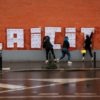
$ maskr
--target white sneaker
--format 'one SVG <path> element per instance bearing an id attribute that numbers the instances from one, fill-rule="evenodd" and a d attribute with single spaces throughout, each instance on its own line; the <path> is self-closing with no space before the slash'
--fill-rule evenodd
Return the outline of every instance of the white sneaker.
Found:
<path id="1" fill-rule="evenodd" d="M 84 57 L 83 56 L 82 61 L 84 61 Z"/>
<path id="2" fill-rule="evenodd" d="M 54 59 L 55 63 L 57 60 L 58 59 Z"/>
<path id="3" fill-rule="evenodd" d="M 93 61 L 93 57 L 91 57 L 91 61 Z"/>
<path id="4" fill-rule="evenodd" d="M 48 60 L 46 60 L 45 63 L 48 63 Z"/>
<path id="5" fill-rule="evenodd" d="M 72 64 L 72 62 L 70 61 L 68 61 L 68 64 Z"/>
<path id="6" fill-rule="evenodd" d="M 57 61 L 58 63 L 60 59 L 58 57 Z"/>

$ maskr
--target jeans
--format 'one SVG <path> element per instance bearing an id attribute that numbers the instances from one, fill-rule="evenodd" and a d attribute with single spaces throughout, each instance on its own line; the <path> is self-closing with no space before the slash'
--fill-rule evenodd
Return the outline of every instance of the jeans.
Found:
<path id="1" fill-rule="evenodd" d="M 68 49 L 66 48 L 62 48 L 61 52 L 62 50 L 62 57 L 61 55 L 60 60 L 64 58 L 66 53 L 68 56 L 68 61 L 70 61 L 70 53 Z"/>

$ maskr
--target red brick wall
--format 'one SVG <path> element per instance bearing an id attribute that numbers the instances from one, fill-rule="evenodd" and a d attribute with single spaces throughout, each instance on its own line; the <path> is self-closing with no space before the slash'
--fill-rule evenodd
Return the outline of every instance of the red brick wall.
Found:
<path id="1" fill-rule="evenodd" d="M 41 27 L 42 29 L 42 38 L 43 38 L 45 31 L 44 32 L 45 27 L 61 27 L 62 29 L 62 30 L 61 34 L 56 34 L 55 44 L 60 43 L 62 44 L 65 32 L 65 27 L 75 27 L 76 29 L 76 46 L 75 50 L 80 50 L 84 43 L 84 37 L 82 33 L 81 35 L 81 28 L 84 27 L 89 28 L 93 27 L 95 28 L 95 32 L 93 36 L 93 44 L 92 49 L 99 50 L 100 50 L 100 0 L 0 0 L 0 43 L 3 43 L 3 50 L 34 50 L 32 49 L 31 48 L 31 39 L 30 28 L 36 28 Z M 24 30 L 24 48 L 22 49 L 17 48 L 17 45 L 15 44 L 13 49 L 8 49 L 7 46 L 7 34 L 6 29 L 9 28 L 23 28 Z M 60 39 L 59 40 L 56 38 L 60 37 Z M 39 49 L 40 50 L 43 48 Z"/>

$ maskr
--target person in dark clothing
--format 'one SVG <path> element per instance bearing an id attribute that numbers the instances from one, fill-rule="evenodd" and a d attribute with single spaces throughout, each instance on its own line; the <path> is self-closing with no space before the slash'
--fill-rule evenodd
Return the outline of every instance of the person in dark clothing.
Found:
<path id="1" fill-rule="evenodd" d="M 48 60 L 48 54 L 50 50 L 54 58 L 54 61 L 56 61 L 54 52 L 53 47 L 53 46 L 50 42 L 50 37 L 48 36 L 44 36 L 43 41 L 43 48 L 45 48 L 46 52 L 46 61 L 45 61 L 47 64 Z"/>
<path id="2" fill-rule="evenodd" d="M 68 56 L 68 63 L 72 63 L 70 60 L 70 53 L 68 49 L 70 48 L 70 46 L 68 41 L 68 37 L 65 37 L 64 40 L 62 48 L 61 52 L 62 50 L 62 56 L 56 60 L 58 61 L 56 62 L 59 62 L 59 60 L 63 59 L 65 56 L 66 53 Z"/>
<path id="3" fill-rule="evenodd" d="M 88 50 L 90 54 L 91 57 L 91 61 L 93 61 L 93 56 L 91 50 L 91 43 L 92 45 L 91 39 L 93 35 L 93 29 L 89 38 L 89 35 L 86 35 L 86 38 L 84 43 L 84 47 L 83 48 L 87 51 Z M 84 61 L 85 53 L 83 53 L 83 56 L 82 61 Z"/>

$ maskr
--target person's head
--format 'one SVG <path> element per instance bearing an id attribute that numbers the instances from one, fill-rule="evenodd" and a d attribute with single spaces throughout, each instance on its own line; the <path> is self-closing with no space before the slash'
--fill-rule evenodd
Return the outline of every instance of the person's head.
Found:
<path id="1" fill-rule="evenodd" d="M 66 36 L 64 39 L 64 41 L 68 41 L 68 37 Z"/>
<path id="2" fill-rule="evenodd" d="M 45 41 L 50 41 L 50 37 L 48 36 L 44 36 L 43 39 L 43 41 L 47 40 Z"/>
<path id="3" fill-rule="evenodd" d="M 50 40 L 50 37 L 48 36 L 46 36 L 46 39 Z"/>
<path id="4" fill-rule="evenodd" d="M 46 38 L 46 36 L 44 36 L 43 39 L 44 41 Z"/>
<path id="5" fill-rule="evenodd" d="M 90 38 L 89 37 L 89 35 L 86 35 L 86 39 Z"/>

